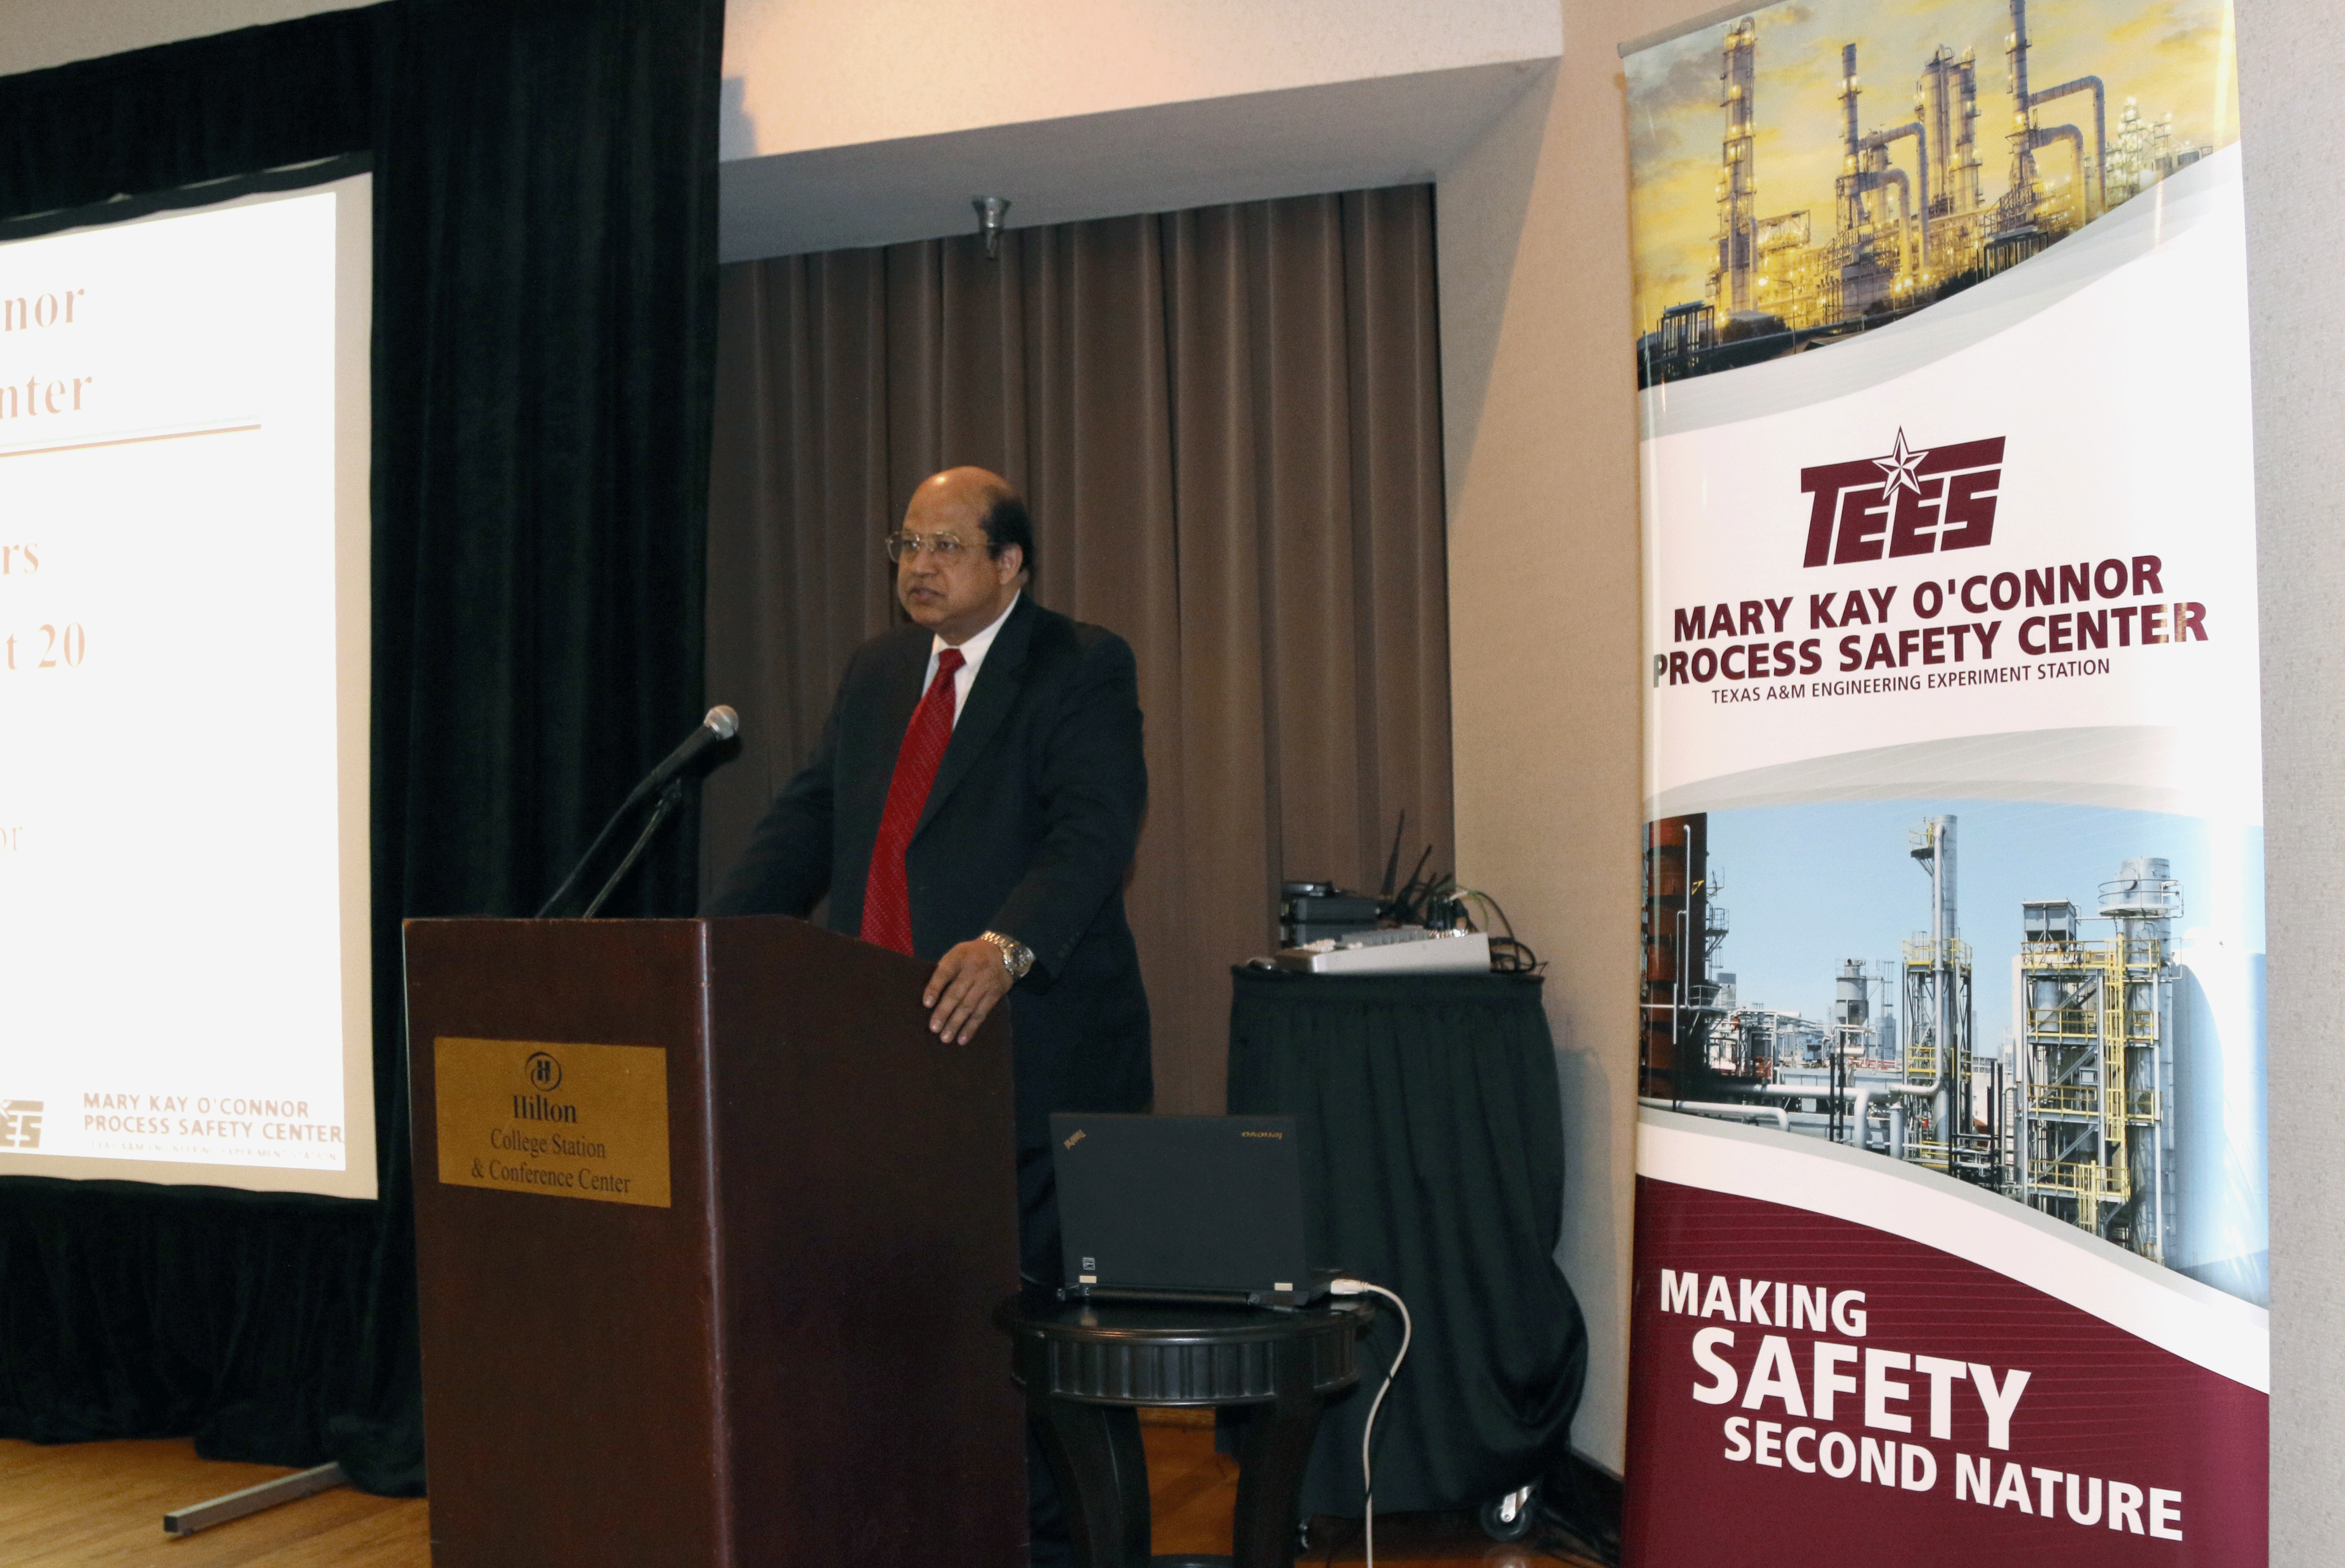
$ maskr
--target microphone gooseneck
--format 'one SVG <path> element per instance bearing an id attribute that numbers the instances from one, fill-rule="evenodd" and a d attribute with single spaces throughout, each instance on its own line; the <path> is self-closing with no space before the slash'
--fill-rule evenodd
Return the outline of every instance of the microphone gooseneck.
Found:
<path id="1" fill-rule="evenodd" d="M 736 736 L 739 731 L 739 716 L 730 705 L 719 704 L 710 709 L 698 727 L 633 788 L 560 885 L 537 911 L 536 918 L 549 918 L 564 903 L 632 810 L 656 794 L 658 802 L 632 848 L 585 909 L 584 917 L 591 917 L 644 853 L 656 831 L 676 806 L 682 787 L 681 775 L 711 749 Z"/>

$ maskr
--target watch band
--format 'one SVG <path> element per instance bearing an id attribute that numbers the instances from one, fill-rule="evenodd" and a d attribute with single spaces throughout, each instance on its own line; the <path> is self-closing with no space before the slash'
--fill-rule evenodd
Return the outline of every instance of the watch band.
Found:
<path id="1" fill-rule="evenodd" d="M 1004 966 L 1014 981 L 1023 978 L 1030 969 L 1035 957 L 1030 950 L 1014 938 L 1000 933 L 990 930 L 981 934 L 980 939 L 995 946 L 1000 953 Z"/>

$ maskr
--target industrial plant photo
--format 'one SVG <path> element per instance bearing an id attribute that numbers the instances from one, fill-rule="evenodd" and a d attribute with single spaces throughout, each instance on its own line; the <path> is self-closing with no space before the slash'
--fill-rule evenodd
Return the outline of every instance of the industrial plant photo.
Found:
<path id="1" fill-rule="evenodd" d="M 2184 0 L 2123 9 L 2086 0 L 1989 0 L 1871 5 L 1826 0 L 1773 5 L 1633 56 L 1627 66 L 1636 212 L 1637 360 L 1639 386 L 1682 379 L 1820 349 L 1904 319 L 2035 256 L 2237 138 L 2228 7 Z"/>
<path id="2" fill-rule="evenodd" d="M 2005 801 L 1891 801 L 1753 808 L 1660 818 L 1645 827 L 1639 1093 L 1646 1105 L 1782 1129 L 1917 1166 L 1992 1192 L 2245 1300 L 2266 1301 L 2261 833 L 2161 814 Z"/>

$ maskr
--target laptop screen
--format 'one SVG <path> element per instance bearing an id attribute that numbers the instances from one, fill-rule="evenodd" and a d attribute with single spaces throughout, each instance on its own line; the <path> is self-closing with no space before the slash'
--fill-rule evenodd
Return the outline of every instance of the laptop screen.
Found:
<path id="1" fill-rule="evenodd" d="M 1179 1117 L 1057 1113 L 1051 1118 L 1067 1287 L 1077 1291 L 1287 1296 L 1314 1290 L 1314 1262 L 1302 1187 L 1302 1128 L 1294 1117 Z"/>

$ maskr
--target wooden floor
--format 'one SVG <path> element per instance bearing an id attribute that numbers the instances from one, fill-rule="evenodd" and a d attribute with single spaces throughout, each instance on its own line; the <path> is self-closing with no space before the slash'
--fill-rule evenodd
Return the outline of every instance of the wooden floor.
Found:
<path id="1" fill-rule="evenodd" d="M 1142 1417 L 1151 1486 L 1154 1553 L 1227 1553 L 1230 1550 L 1238 1465 L 1213 1451 L 1210 1411 L 1186 1420 L 1187 1412 L 1148 1411 Z M 1554 1546 L 1494 1543 L 1468 1515 L 1381 1515 L 1376 1525 L 1376 1560 L 1381 1568 L 1548 1568 L 1560 1563 L 1578 1568 L 1600 1568 L 1596 1560 Z M 1315 1519 L 1307 1550 L 1297 1564 L 1360 1563 L 1365 1558 L 1357 1520 Z"/>
<path id="2" fill-rule="evenodd" d="M 214 1462 L 197 1458 L 191 1441 L 178 1440 L 43 1446 L 0 1441 L 0 1562 L 11 1568 L 108 1568 L 130 1564 L 173 1568 L 225 1568 L 228 1565 L 266 1564 L 273 1568 L 429 1568 L 428 1505 L 421 1500 L 389 1500 L 341 1488 L 178 1540 L 164 1534 L 162 1514 L 289 1472 L 276 1467 Z"/>
<path id="3" fill-rule="evenodd" d="M 347 1489 L 326 1492 L 180 1539 L 165 1536 L 162 1514 L 287 1472 L 277 1468 L 206 1462 L 184 1440 L 43 1446 L 0 1441 L 0 1563 L 11 1568 L 113 1568 L 117 1565 L 191 1568 L 254 1564 L 272 1568 L 430 1568 L 427 1502 L 376 1498 Z M 1214 1454 L 1210 1425 L 1152 1421 L 1145 1427 L 1157 1553 L 1228 1553 L 1236 1483 L 1235 1462 Z M 1489 1543 L 1468 1518 L 1444 1516 L 1386 1516 L 1378 1521 L 1377 1562 L 1395 1568 L 1522 1568 L 1555 1563 L 1590 1564 L 1591 1560 L 1523 1545 Z M 1355 1522 L 1316 1521 L 1305 1563 L 1346 1563 L 1363 1561 Z M 951 1562 L 950 1548 L 939 1543 L 937 1568 Z"/>

